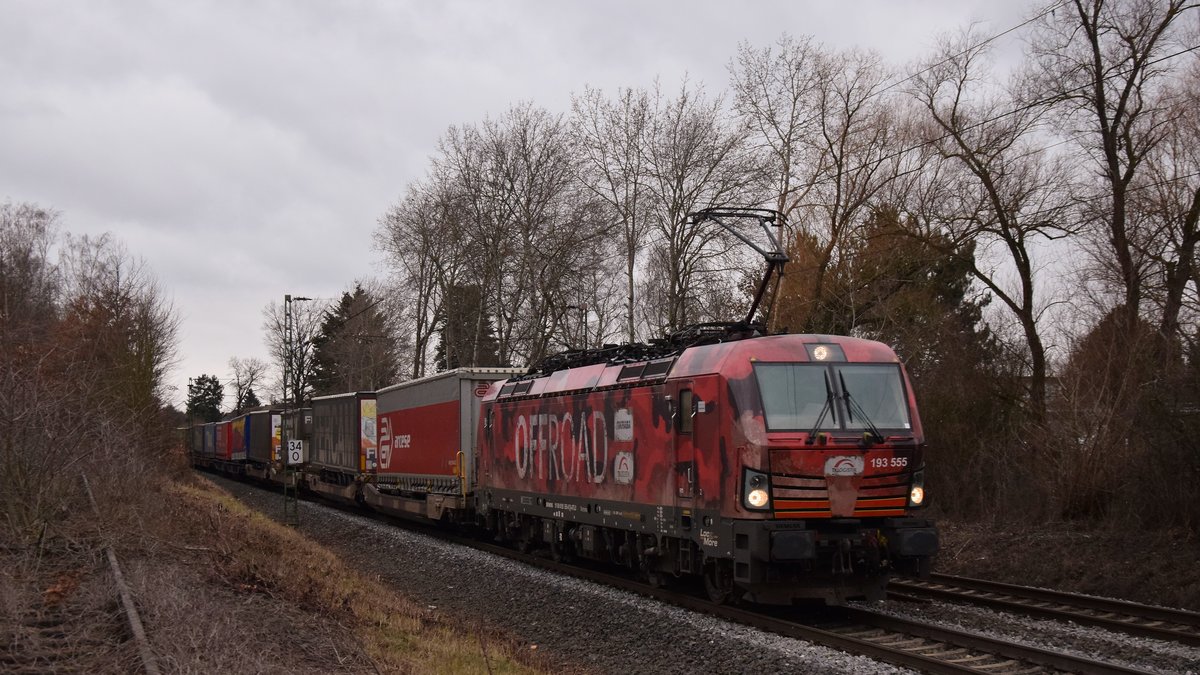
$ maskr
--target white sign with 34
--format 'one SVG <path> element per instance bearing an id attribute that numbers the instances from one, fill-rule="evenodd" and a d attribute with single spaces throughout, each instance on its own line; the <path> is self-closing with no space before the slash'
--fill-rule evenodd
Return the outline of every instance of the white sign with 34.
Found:
<path id="1" fill-rule="evenodd" d="M 287 449 L 286 454 L 288 465 L 298 465 L 304 463 L 304 444 L 303 440 L 297 440 L 289 439 L 287 442 Z"/>

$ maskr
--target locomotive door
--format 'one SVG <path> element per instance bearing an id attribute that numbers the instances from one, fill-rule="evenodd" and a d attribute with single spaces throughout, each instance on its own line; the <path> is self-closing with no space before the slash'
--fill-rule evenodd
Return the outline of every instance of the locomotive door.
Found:
<path id="1" fill-rule="evenodd" d="M 690 380 L 671 383 L 671 395 L 674 401 L 673 420 L 673 436 L 675 440 L 675 474 L 676 488 L 675 493 L 681 506 L 690 506 L 697 482 L 695 456 L 694 430 L 695 410 L 695 399 Z"/>

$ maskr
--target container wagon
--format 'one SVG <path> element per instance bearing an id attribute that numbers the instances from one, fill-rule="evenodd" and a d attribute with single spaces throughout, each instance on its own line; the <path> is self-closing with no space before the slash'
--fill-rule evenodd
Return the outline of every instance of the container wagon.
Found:
<path id="1" fill-rule="evenodd" d="M 362 500 L 376 509 L 400 515 L 417 515 L 435 520 L 464 518 L 470 505 L 469 500 L 474 480 L 475 444 L 481 402 L 493 383 L 524 373 L 523 369 L 501 368 L 461 368 L 385 388 L 377 392 L 378 457 L 366 465 L 366 479 L 362 487 Z"/>
<path id="2" fill-rule="evenodd" d="M 280 458 L 282 411 L 276 410 L 256 410 L 242 416 L 243 426 L 243 442 L 246 462 L 245 471 L 247 475 L 266 480 L 271 479 L 276 469 L 275 464 Z"/>
<path id="3" fill-rule="evenodd" d="M 376 432 L 376 396 L 374 392 L 352 392 L 314 398 L 312 402 L 312 436 L 305 469 L 307 487 L 314 491 L 333 498 L 345 501 L 357 501 L 362 474 L 376 462 L 377 443 Z"/>

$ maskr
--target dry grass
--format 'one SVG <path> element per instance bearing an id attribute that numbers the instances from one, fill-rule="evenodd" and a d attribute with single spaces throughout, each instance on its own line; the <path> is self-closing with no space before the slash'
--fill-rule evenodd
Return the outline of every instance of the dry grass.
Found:
<path id="1" fill-rule="evenodd" d="M 245 506 L 206 480 L 148 480 L 137 493 L 109 493 L 99 499 L 106 523 L 103 539 L 115 547 L 137 603 L 159 666 L 165 672 L 192 673 L 232 672 L 243 673 L 539 673 L 539 658 L 507 638 L 433 614 L 374 579 L 364 578 L 329 551 Z M 93 518 L 66 518 L 51 549 L 0 549 L 0 672 L 137 672 L 140 668 L 135 647 L 131 644 L 108 569 L 95 545 L 99 539 Z"/>
<path id="2" fill-rule="evenodd" d="M 143 598 L 157 653 L 166 655 L 170 669 L 180 671 L 229 670 L 263 672 L 482 672 L 503 673 L 537 672 L 525 652 L 504 638 L 452 625 L 375 580 L 362 577 L 329 551 L 247 507 L 206 481 L 186 485 L 176 484 L 166 492 L 171 531 L 150 535 L 162 541 L 171 541 L 174 565 L 144 565 L 130 574 L 137 582 L 136 594 Z"/>

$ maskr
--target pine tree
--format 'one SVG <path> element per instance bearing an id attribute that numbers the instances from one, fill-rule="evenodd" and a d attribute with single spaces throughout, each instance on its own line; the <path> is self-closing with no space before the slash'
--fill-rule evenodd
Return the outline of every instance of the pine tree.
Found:
<path id="1" fill-rule="evenodd" d="M 391 322 L 380 308 L 381 301 L 356 283 L 353 293 L 345 291 L 336 306 L 326 312 L 320 329 L 313 341 L 314 363 L 312 382 L 315 394 L 321 395 L 353 391 L 370 391 L 393 384 L 397 378 L 398 362 L 395 337 Z"/>
<path id="2" fill-rule="evenodd" d="M 435 353 L 435 367 L 439 372 L 463 367 L 499 365 L 499 344 L 495 335 L 493 323 L 485 307 L 481 289 L 473 284 L 448 287 L 438 320 L 441 337 Z"/>
<path id="3" fill-rule="evenodd" d="M 188 383 L 187 415 L 196 422 L 210 422 L 219 421 L 221 417 L 221 405 L 224 398 L 224 388 L 216 376 L 203 374 Z"/>

